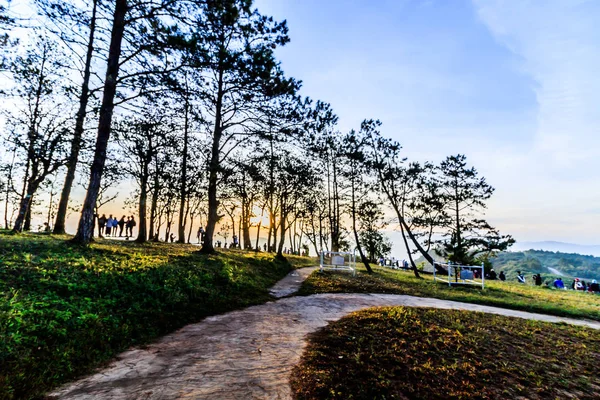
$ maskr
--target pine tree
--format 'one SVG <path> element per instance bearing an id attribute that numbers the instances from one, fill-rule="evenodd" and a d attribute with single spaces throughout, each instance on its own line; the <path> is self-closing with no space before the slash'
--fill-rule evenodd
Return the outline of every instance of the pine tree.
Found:
<path id="1" fill-rule="evenodd" d="M 210 253 L 214 251 L 213 240 L 216 225 L 220 218 L 218 192 L 223 163 L 228 157 L 244 140 L 259 132 L 252 128 L 260 124 L 261 107 L 274 97 L 294 94 L 299 85 L 292 79 L 285 78 L 274 56 L 273 50 L 279 45 L 284 45 L 288 40 L 286 22 L 278 23 L 269 18 L 251 10 L 251 1 L 245 0 L 207 1 L 203 10 L 203 19 L 197 32 L 198 40 L 202 45 L 194 54 L 197 67 L 204 72 L 204 85 L 198 96 L 203 99 L 205 108 L 211 116 L 210 127 L 212 138 L 207 170 L 208 186 L 208 217 L 203 252 Z"/>
<path id="2" fill-rule="evenodd" d="M 515 242 L 510 236 L 503 236 L 485 220 L 481 218 L 487 202 L 495 191 L 493 187 L 487 183 L 484 177 L 480 177 L 478 171 L 473 167 L 467 167 L 466 155 L 460 155 L 450 156 L 440 164 L 439 169 L 443 191 L 442 196 L 445 206 L 446 219 L 444 225 L 443 239 L 438 241 L 441 247 L 437 249 L 438 253 L 453 262 L 466 265 L 474 263 L 477 256 L 481 254 L 492 254 L 493 252 L 505 250 Z"/>

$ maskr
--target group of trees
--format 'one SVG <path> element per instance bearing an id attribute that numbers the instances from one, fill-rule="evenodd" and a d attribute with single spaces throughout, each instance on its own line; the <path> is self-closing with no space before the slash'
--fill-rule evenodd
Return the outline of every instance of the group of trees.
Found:
<path id="1" fill-rule="evenodd" d="M 252 0 L 35 0 L 38 14 L 25 49 L 10 57 L 2 46 L 12 84 L 4 88 L 6 121 L 2 138 L 7 150 L 2 158 L 0 187 L 4 206 L 4 226 L 18 232 L 30 228 L 32 210 L 45 202 L 56 233 L 64 233 L 68 209 L 75 207 L 81 212 L 74 242 L 84 244 L 93 240 L 95 220 L 102 206 L 114 198 L 107 189 L 128 181 L 133 187 L 126 203 L 137 210 L 139 232 L 136 241 L 167 239 L 173 233 L 181 243 L 189 242 L 196 226 L 205 226 L 204 252 L 213 252 L 217 227 L 240 238 L 240 247 L 257 250 L 260 236 L 266 236 L 266 247 L 282 256 L 286 247 L 293 251 L 356 250 L 367 269 L 376 258 L 387 255 L 392 247 L 381 231 L 389 224 L 399 227 L 415 271 L 412 253 L 419 252 L 432 262 L 429 252 L 436 249 L 454 261 L 467 262 L 510 246 L 512 238 L 503 236 L 479 217 L 493 190 L 462 155 L 449 157 L 438 165 L 407 162 L 399 144 L 380 135 L 380 122 L 366 119 L 358 129 L 342 134 L 337 129 L 338 120 L 329 104 L 300 96 L 301 82 L 285 75 L 274 52 L 289 41 L 287 25 L 252 9 Z M 77 175 L 87 191 L 81 206 L 71 197 Z M 47 194 L 60 192 L 55 214 Z M 253 226 L 257 237 L 250 237 Z"/>

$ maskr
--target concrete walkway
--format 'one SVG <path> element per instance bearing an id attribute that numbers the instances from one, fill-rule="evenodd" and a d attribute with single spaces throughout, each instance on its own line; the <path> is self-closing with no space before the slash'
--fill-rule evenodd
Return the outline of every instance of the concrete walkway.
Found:
<path id="1" fill-rule="evenodd" d="M 306 335 L 351 312 L 374 306 L 393 306 L 430 307 L 469 310 L 551 322 L 560 322 L 600 329 L 600 323 L 568 319 L 484 306 L 442 300 L 400 295 L 354 294 L 321 294 L 304 297 L 292 297 L 205 319 L 199 323 L 189 325 L 143 349 L 134 349 L 121 354 L 111 365 L 96 374 L 63 387 L 51 394 L 59 398 L 72 399 L 169 399 L 178 398 L 201 399 L 288 399 L 292 396 L 288 381 L 291 369 L 299 360 L 305 345 Z M 274 292 L 284 297 L 292 287 L 300 287 L 300 277 L 306 277 L 308 271 L 300 271 L 299 276 L 285 277 L 289 281 Z"/>
<path id="2" fill-rule="evenodd" d="M 308 267 L 291 271 L 288 275 L 273 286 L 268 292 L 273 296 L 279 298 L 285 297 L 297 292 L 304 281 L 311 273 L 320 267 Z"/>

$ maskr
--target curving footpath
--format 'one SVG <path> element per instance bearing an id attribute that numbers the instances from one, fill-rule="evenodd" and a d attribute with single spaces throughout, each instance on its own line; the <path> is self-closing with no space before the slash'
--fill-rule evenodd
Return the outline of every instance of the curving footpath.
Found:
<path id="1" fill-rule="evenodd" d="M 288 381 L 291 369 L 299 360 L 305 345 L 306 335 L 351 312 L 374 306 L 403 306 L 469 310 L 550 322 L 560 322 L 600 329 L 600 323 L 578 320 L 450 301 L 401 295 L 367 294 L 319 294 L 305 297 L 291 297 L 233 312 L 207 318 L 196 324 L 189 325 L 144 348 L 138 348 L 122 353 L 106 368 L 95 374 L 66 386 L 52 393 L 51 397 L 70 399 L 172 399 L 177 398 L 200 399 L 290 399 L 291 393 Z M 307 268 L 293 272 L 273 287 L 271 293 L 276 297 L 283 297 L 293 293 L 314 269 Z"/>

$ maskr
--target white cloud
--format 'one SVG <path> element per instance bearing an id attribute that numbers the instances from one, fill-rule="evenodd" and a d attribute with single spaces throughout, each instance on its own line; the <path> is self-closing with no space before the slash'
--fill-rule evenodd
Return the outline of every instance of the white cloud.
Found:
<path id="1" fill-rule="evenodd" d="M 597 150 L 600 143 L 600 114 L 597 106 L 600 95 L 600 81 L 597 77 L 597 67 L 600 63 L 600 50 L 599 31 L 595 24 L 599 16 L 600 9 L 597 2 L 567 0 L 543 1 L 531 1 L 473 0 L 480 18 L 497 40 L 523 59 L 521 69 L 539 83 L 535 90 L 538 106 L 538 124 L 534 151 L 539 159 L 548 158 L 557 168 L 571 172 L 592 173 L 588 168 L 599 165 Z"/>

